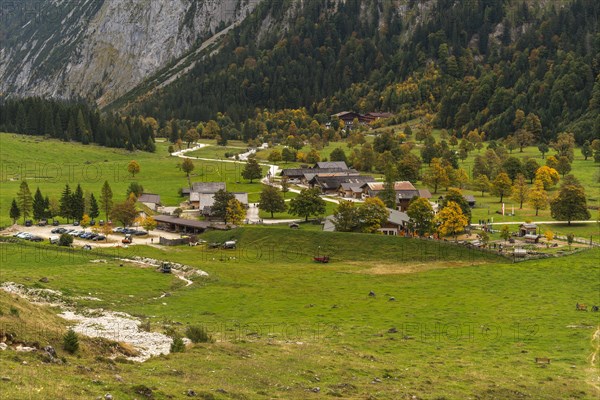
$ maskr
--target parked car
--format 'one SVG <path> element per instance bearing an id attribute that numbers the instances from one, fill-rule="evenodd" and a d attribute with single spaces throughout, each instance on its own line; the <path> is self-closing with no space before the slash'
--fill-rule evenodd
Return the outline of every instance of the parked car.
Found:
<path id="1" fill-rule="evenodd" d="M 91 235 L 91 233 L 89 232 L 85 232 L 79 236 L 80 238 L 84 239 L 88 239 Z"/>
<path id="2" fill-rule="evenodd" d="M 91 240 L 96 241 L 101 241 L 106 239 L 107 238 L 103 235 L 98 235 Z"/>
<path id="3" fill-rule="evenodd" d="M 225 241 L 227 242 L 223 243 L 223 249 L 235 249 L 236 247 L 236 241 Z"/>
<path id="4" fill-rule="evenodd" d="M 148 232 L 139 230 L 136 230 L 133 234 L 136 236 L 143 236 L 148 234 Z"/>
<path id="5" fill-rule="evenodd" d="M 26 232 L 21 232 L 16 235 L 17 238 L 23 239 L 27 239 L 32 236 L 32 235 Z"/>
<path id="6" fill-rule="evenodd" d="M 44 239 L 42 237 L 38 236 L 33 236 L 33 235 L 28 238 L 28 240 L 29 240 L 33 242 L 43 242 Z"/>
<path id="7" fill-rule="evenodd" d="M 49 239 L 50 243 L 53 244 L 58 244 L 60 239 L 60 237 L 58 236 L 51 236 Z"/>
<path id="8" fill-rule="evenodd" d="M 31 220 L 26 220 L 25 225 L 26 227 L 30 227 L 33 226 L 33 221 Z"/>
<path id="9" fill-rule="evenodd" d="M 67 229 L 65 228 L 58 228 L 57 232 L 55 233 L 62 234 L 63 234 L 67 232 Z"/>
<path id="10" fill-rule="evenodd" d="M 54 234 L 59 233 L 59 230 L 62 228 L 55 228 L 51 230 L 51 234 L 52 233 Z"/>
<path id="11" fill-rule="evenodd" d="M 74 221 L 73 224 L 73 226 L 79 226 L 80 224 L 80 222 L 78 221 Z"/>
<path id="12" fill-rule="evenodd" d="M 99 226 L 104 226 L 105 224 L 104 220 L 100 220 L 99 222 Z"/>
<path id="13" fill-rule="evenodd" d="M 43 219 L 39 221 L 37 225 L 41 227 L 46 226 L 48 223 L 46 219 Z"/>
<path id="14" fill-rule="evenodd" d="M 90 226 L 95 226 L 96 225 L 96 221 L 92 219 L 90 222 Z"/>
<path id="15" fill-rule="evenodd" d="M 53 220 L 53 221 L 52 225 L 55 226 L 59 226 L 59 221 L 57 220 Z"/>
<path id="16" fill-rule="evenodd" d="M 92 240 L 98 236 L 100 235 L 96 233 L 90 233 L 88 237 L 85 239 Z"/>

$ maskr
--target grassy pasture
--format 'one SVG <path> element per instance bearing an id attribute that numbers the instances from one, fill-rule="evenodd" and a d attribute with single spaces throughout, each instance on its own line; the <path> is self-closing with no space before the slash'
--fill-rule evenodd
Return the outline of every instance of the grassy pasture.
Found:
<path id="1" fill-rule="evenodd" d="M 163 205 L 177 205 L 184 199 L 178 195 L 178 189 L 187 186 L 187 177 L 178 167 L 182 159 L 169 156 L 168 151 L 168 143 L 163 142 L 157 143 L 156 153 L 134 152 L 91 145 L 85 146 L 78 143 L 67 143 L 55 140 L 43 140 L 37 137 L 0 133 L 0 163 L 1 167 L 0 186 L 0 226 L 5 226 L 11 223 L 8 213 L 12 199 L 16 197 L 21 180 L 26 180 L 33 194 L 39 185 L 43 194 L 58 199 L 67 182 L 74 189 L 79 182 L 83 189 L 91 191 L 99 198 L 100 189 L 106 179 L 111 186 L 115 201 L 121 201 L 125 199 L 126 190 L 131 181 L 139 181 L 146 192 L 160 194 Z M 226 181 L 230 191 L 249 192 L 250 201 L 257 201 L 261 188 L 260 183 L 249 184 L 240 176 L 244 164 L 195 161 L 195 169 L 192 174 L 192 181 Z M 127 173 L 127 165 L 132 160 L 137 160 L 141 167 L 141 172 L 133 178 Z"/>
<path id="2" fill-rule="evenodd" d="M 189 324 L 206 326 L 212 333 L 216 343 L 196 345 L 184 353 L 156 358 L 138 366 L 94 357 L 87 348 L 79 357 L 68 356 L 66 365 L 42 365 L 35 355 L 0 351 L 0 368 L 11 380 L 3 383 L 0 398 L 90 398 L 110 393 L 117 398 L 140 398 L 135 386 L 147 385 L 157 399 L 182 398 L 190 388 L 208 398 L 406 398 L 566 398 L 595 399 L 599 393 L 592 385 L 598 374 L 589 360 L 596 345 L 591 336 L 598 327 L 597 313 L 575 311 L 575 303 L 600 304 L 598 249 L 566 257 L 513 264 L 499 257 L 441 243 L 359 234 L 332 234 L 263 227 L 253 227 L 230 232 L 210 232 L 203 237 L 209 241 L 239 239 L 237 251 L 207 250 L 197 247 L 170 248 L 138 247 L 123 250 L 122 255 L 143 255 L 186 263 L 208 271 L 211 277 L 186 288 L 172 277 L 130 265 L 89 263 L 92 256 L 83 254 L 40 257 L 32 247 L 9 249 L 2 243 L 3 265 L 0 281 L 16 281 L 32 287 L 42 275 L 51 279 L 42 286 L 78 295 L 91 294 L 103 300 L 96 305 L 145 317 L 157 331 L 167 324 L 181 331 Z M 1 321 L 11 321 L 8 309 L 16 301 L 0 294 Z M 310 262 L 316 252 L 331 254 L 334 263 L 323 265 Z M 33 323 L 33 308 L 19 316 L 24 324 Z M 536 365 L 534 357 L 550 357 L 550 366 Z M 47 313 L 43 315 L 60 329 L 61 323 Z M 172 296 L 155 299 L 166 290 Z"/>

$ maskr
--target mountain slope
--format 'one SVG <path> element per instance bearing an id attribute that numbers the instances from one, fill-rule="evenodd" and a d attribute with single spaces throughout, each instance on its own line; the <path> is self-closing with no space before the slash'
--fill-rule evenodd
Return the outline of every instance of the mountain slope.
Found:
<path id="1" fill-rule="evenodd" d="M 155 72 L 187 52 L 214 32 L 244 18 L 256 5 L 259 0 L 181 0 L 157 1 L 135 0 L 82 0 L 74 7 L 72 2 L 51 1 L 39 2 L 27 0 L 13 9 L 3 9 L 3 27 L 0 32 L 2 38 L 0 50 L 0 92 L 20 96 L 41 96 L 63 98 L 87 98 L 102 106 L 116 99 Z"/>
<path id="2" fill-rule="evenodd" d="M 490 138 L 505 137 L 514 132 L 513 122 L 517 109 L 540 118 L 542 133 L 535 139 L 545 142 L 562 130 L 573 130 L 579 142 L 600 134 L 600 120 L 596 118 L 598 103 L 591 98 L 600 68 L 599 3 L 593 0 L 578 0 L 558 3 L 542 1 L 484 0 L 472 4 L 453 0 L 407 1 L 359 0 L 337 1 L 265 1 L 223 40 L 222 50 L 198 62 L 189 73 L 155 95 L 145 96 L 145 90 L 127 95 L 121 103 L 129 102 L 131 111 L 166 119 L 207 120 L 222 112 L 238 122 L 254 115 L 256 108 L 276 109 L 306 107 L 313 113 L 329 114 L 344 109 L 363 111 L 382 110 L 405 114 L 407 118 L 436 113 L 435 126 L 463 132 L 482 127 Z"/>

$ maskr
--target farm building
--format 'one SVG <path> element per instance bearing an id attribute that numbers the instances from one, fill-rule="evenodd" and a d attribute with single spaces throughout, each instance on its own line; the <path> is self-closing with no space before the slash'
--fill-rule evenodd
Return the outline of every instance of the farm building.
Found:
<path id="1" fill-rule="evenodd" d="M 147 193 L 143 193 L 136 201 L 143 204 L 152 210 L 156 211 L 161 204 L 161 202 L 160 195 Z"/>
<path id="2" fill-rule="evenodd" d="M 396 205 L 398 211 L 407 211 L 409 204 L 413 197 L 421 197 L 430 198 L 431 194 L 425 190 L 421 191 L 416 189 L 412 183 L 407 181 L 400 181 L 394 183 L 394 189 L 396 193 Z M 367 182 L 361 186 L 362 190 L 362 197 L 365 198 L 378 196 L 384 189 L 385 183 L 381 182 Z"/>
<path id="3" fill-rule="evenodd" d="M 529 223 L 525 223 L 520 225 L 519 230 L 519 237 L 523 237 L 527 235 L 537 235 L 538 228 L 537 224 Z"/>
<path id="4" fill-rule="evenodd" d="M 352 175 L 333 173 L 335 174 L 324 174 L 315 176 L 307 183 L 312 187 L 319 187 L 324 194 L 338 194 L 342 184 L 352 184 L 358 188 L 366 182 L 372 182 L 376 180 L 370 176 Z"/>
<path id="5" fill-rule="evenodd" d="M 208 215 L 210 214 L 210 209 L 214 203 L 214 197 L 215 193 L 200 193 L 192 192 L 190 195 L 190 204 L 192 208 L 202 210 L 202 213 Z M 248 206 L 248 193 L 232 193 L 235 197 L 240 203 L 246 207 Z"/>
<path id="6" fill-rule="evenodd" d="M 408 226 L 410 219 L 408 215 L 404 212 L 388 209 L 390 213 L 387 221 L 378 231 L 385 235 L 393 236 L 397 236 L 402 234 L 402 232 L 405 232 Z"/>
<path id="7" fill-rule="evenodd" d="M 215 193 L 220 190 L 226 190 L 226 182 L 193 182 L 191 190 L 189 187 L 180 189 L 183 196 L 188 196 L 192 193 Z"/>
<path id="8" fill-rule="evenodd" d="M 186 219 L 163 215 L 156 215 L 154 218 L 158 225 L 158 229 L 173 232 L 197 234 L 202 233 L 210 229 L 224 230 L 229 229 L 224 225 L 220 225 L 205 221 Z"/>
<path id="9" fill-rule="evenodd" d="M 398 236 L 405 232 L 407 228 L 410 219 L 406 213 L 400 211 L 394 210 L 388 208 L 389 214 L 388 220 L 381 227 L 378 231 L 385 235 L 394 236 Z M 333 215 L 331 215 L 327 217 L 326 216 L 323 227 L 323 231 L 330 232 L 335 232 L 335 220 Z"/>

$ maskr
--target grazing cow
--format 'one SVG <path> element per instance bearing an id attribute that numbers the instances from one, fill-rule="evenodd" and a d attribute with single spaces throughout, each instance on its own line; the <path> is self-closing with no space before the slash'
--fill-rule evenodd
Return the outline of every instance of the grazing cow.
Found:
<path id="1" fill-rule="evenodd" d="M 579 311 L 587 311 L 587 305 L 583 304 L 581 304 L 577 303 L 576 306 L 576 310 Z"/>
<path id="2" fill-rule="evenodd" d="M 595 305 L 592 307 L 592 312 L 597 312 L 599 311 L 599 307 Z"/>
<path id="3" fill-rule="evenodd" d="M 375 293 L 376 292 L 370 291 L 369 293 L 369 297 L 375 297 L 376 296 Z"/>

